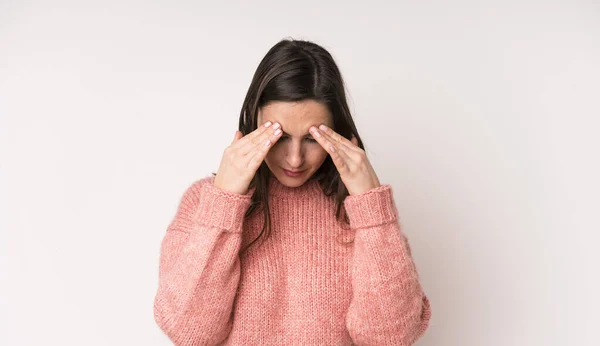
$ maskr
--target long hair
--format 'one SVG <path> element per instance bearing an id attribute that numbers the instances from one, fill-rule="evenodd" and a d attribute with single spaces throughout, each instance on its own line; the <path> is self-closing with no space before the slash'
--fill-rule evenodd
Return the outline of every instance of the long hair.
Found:
<path id="1" fill-rule="evenodd" d="M 241 109 L 239 120 L 239 130 L 244 136 L 257 129 L 258 110 L 272 101 L 286 101 L 290 102 L 308 100 L 313 100 L 325 105 L 333 116 L 333 130 L 349 140 L 354 134 L 360 148 L 365 150 L 355 125 L 346 100 L 343 78 L 331 54 L 318 44 L 303 40 L 283 39 L 274 45 L 267 53 L 258 65 L 249 87 Z M 336 208 L 335 215 L 339 222 L 348 225 L 349 221 L 342 203 L 349 194 L 329 154 L 325 161 L 310 179 L 315 179 L 326 196 L 334 195 Z M 262 210 L 265 222 L 260 233 L 241 253 L 245 251 L 266 232 L 263 241 L 271 233 L 271 219 L 268 200 L 268 189 L 271 172 L 263 160 L 248 188 L 256 187 L 251 199 L 251 203 L 244 217 L 250 216 L 256 211 Z"/>

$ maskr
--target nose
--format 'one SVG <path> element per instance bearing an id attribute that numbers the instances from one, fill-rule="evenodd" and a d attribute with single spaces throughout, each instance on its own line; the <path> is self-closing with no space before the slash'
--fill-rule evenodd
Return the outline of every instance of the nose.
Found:
<path id="1" fill-rule="evenodd" d="M 300 168 L 303 163 L 303 151 L 301 143 L 294 142 L 287 145 L 286 160 L 289 167 L 293 169 Z"/>

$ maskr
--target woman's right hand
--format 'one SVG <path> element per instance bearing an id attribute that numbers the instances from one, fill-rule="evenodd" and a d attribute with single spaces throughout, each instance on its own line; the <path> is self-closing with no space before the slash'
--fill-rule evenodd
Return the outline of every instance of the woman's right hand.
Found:
<path id="1" fill-rule="evenodd" d="M 240 131 L 236 131 L 233 142 L 225 149 L 217 174 L 214 181 L 214 185 L 221 189 L 235 193 L 242 194 L 246 194 L 249 186 L 256 172 L 272 146 L 281 136 L 280 124 L 276 123 L 272 125 L 270 121 L 258 127 L 257 129 L 243 137 Z"/>

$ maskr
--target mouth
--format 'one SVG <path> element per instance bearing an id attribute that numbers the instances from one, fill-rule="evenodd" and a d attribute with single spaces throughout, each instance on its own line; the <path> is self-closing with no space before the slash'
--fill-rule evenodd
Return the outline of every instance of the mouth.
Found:
<path id="1" fill-rule="evenodd" d="M 307 170 L 296 171 L 292 171 L 284 169 L 283 168 L 284 173 L 289 176 L 298 176 L 302 174 L 302 173 L 306 171 Z"/>

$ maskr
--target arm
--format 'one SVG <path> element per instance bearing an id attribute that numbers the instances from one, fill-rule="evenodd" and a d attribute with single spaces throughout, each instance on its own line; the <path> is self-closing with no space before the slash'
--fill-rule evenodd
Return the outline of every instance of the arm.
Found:
<path id="1" fill-rule="evenodd" d="M 239 250 L 241 241 L 243 219 L 251 199 L 250 194 L 242 195 L 222 190 L 214 186 L 212 178 L 209 177 L 193 184 L 187 189 L 182 197 L 175 216 L 169 225 L 161 244 L 159 268 L 159 283 L 154 302 L 154 317 L 157 324 L 176 345 L 215 345 L 225 339 L 231 331 L 232 323 L 231 314 L 240 276 Z"/>
<path id="2" fill-rule="evenodd" d="M 429 301 L 422 289 L 406 236 L 401 232 L 391 186 L 385 184 L 361 194 L 348 196 L 343 202 L 350 221 L 350 227 L 355 231 L 352 267 L 352 279 L 353 295 L 346 318 L 346 326 L 355 344 L 360 345 L 411 345 L 427 330 L 431 313 Z"/>

